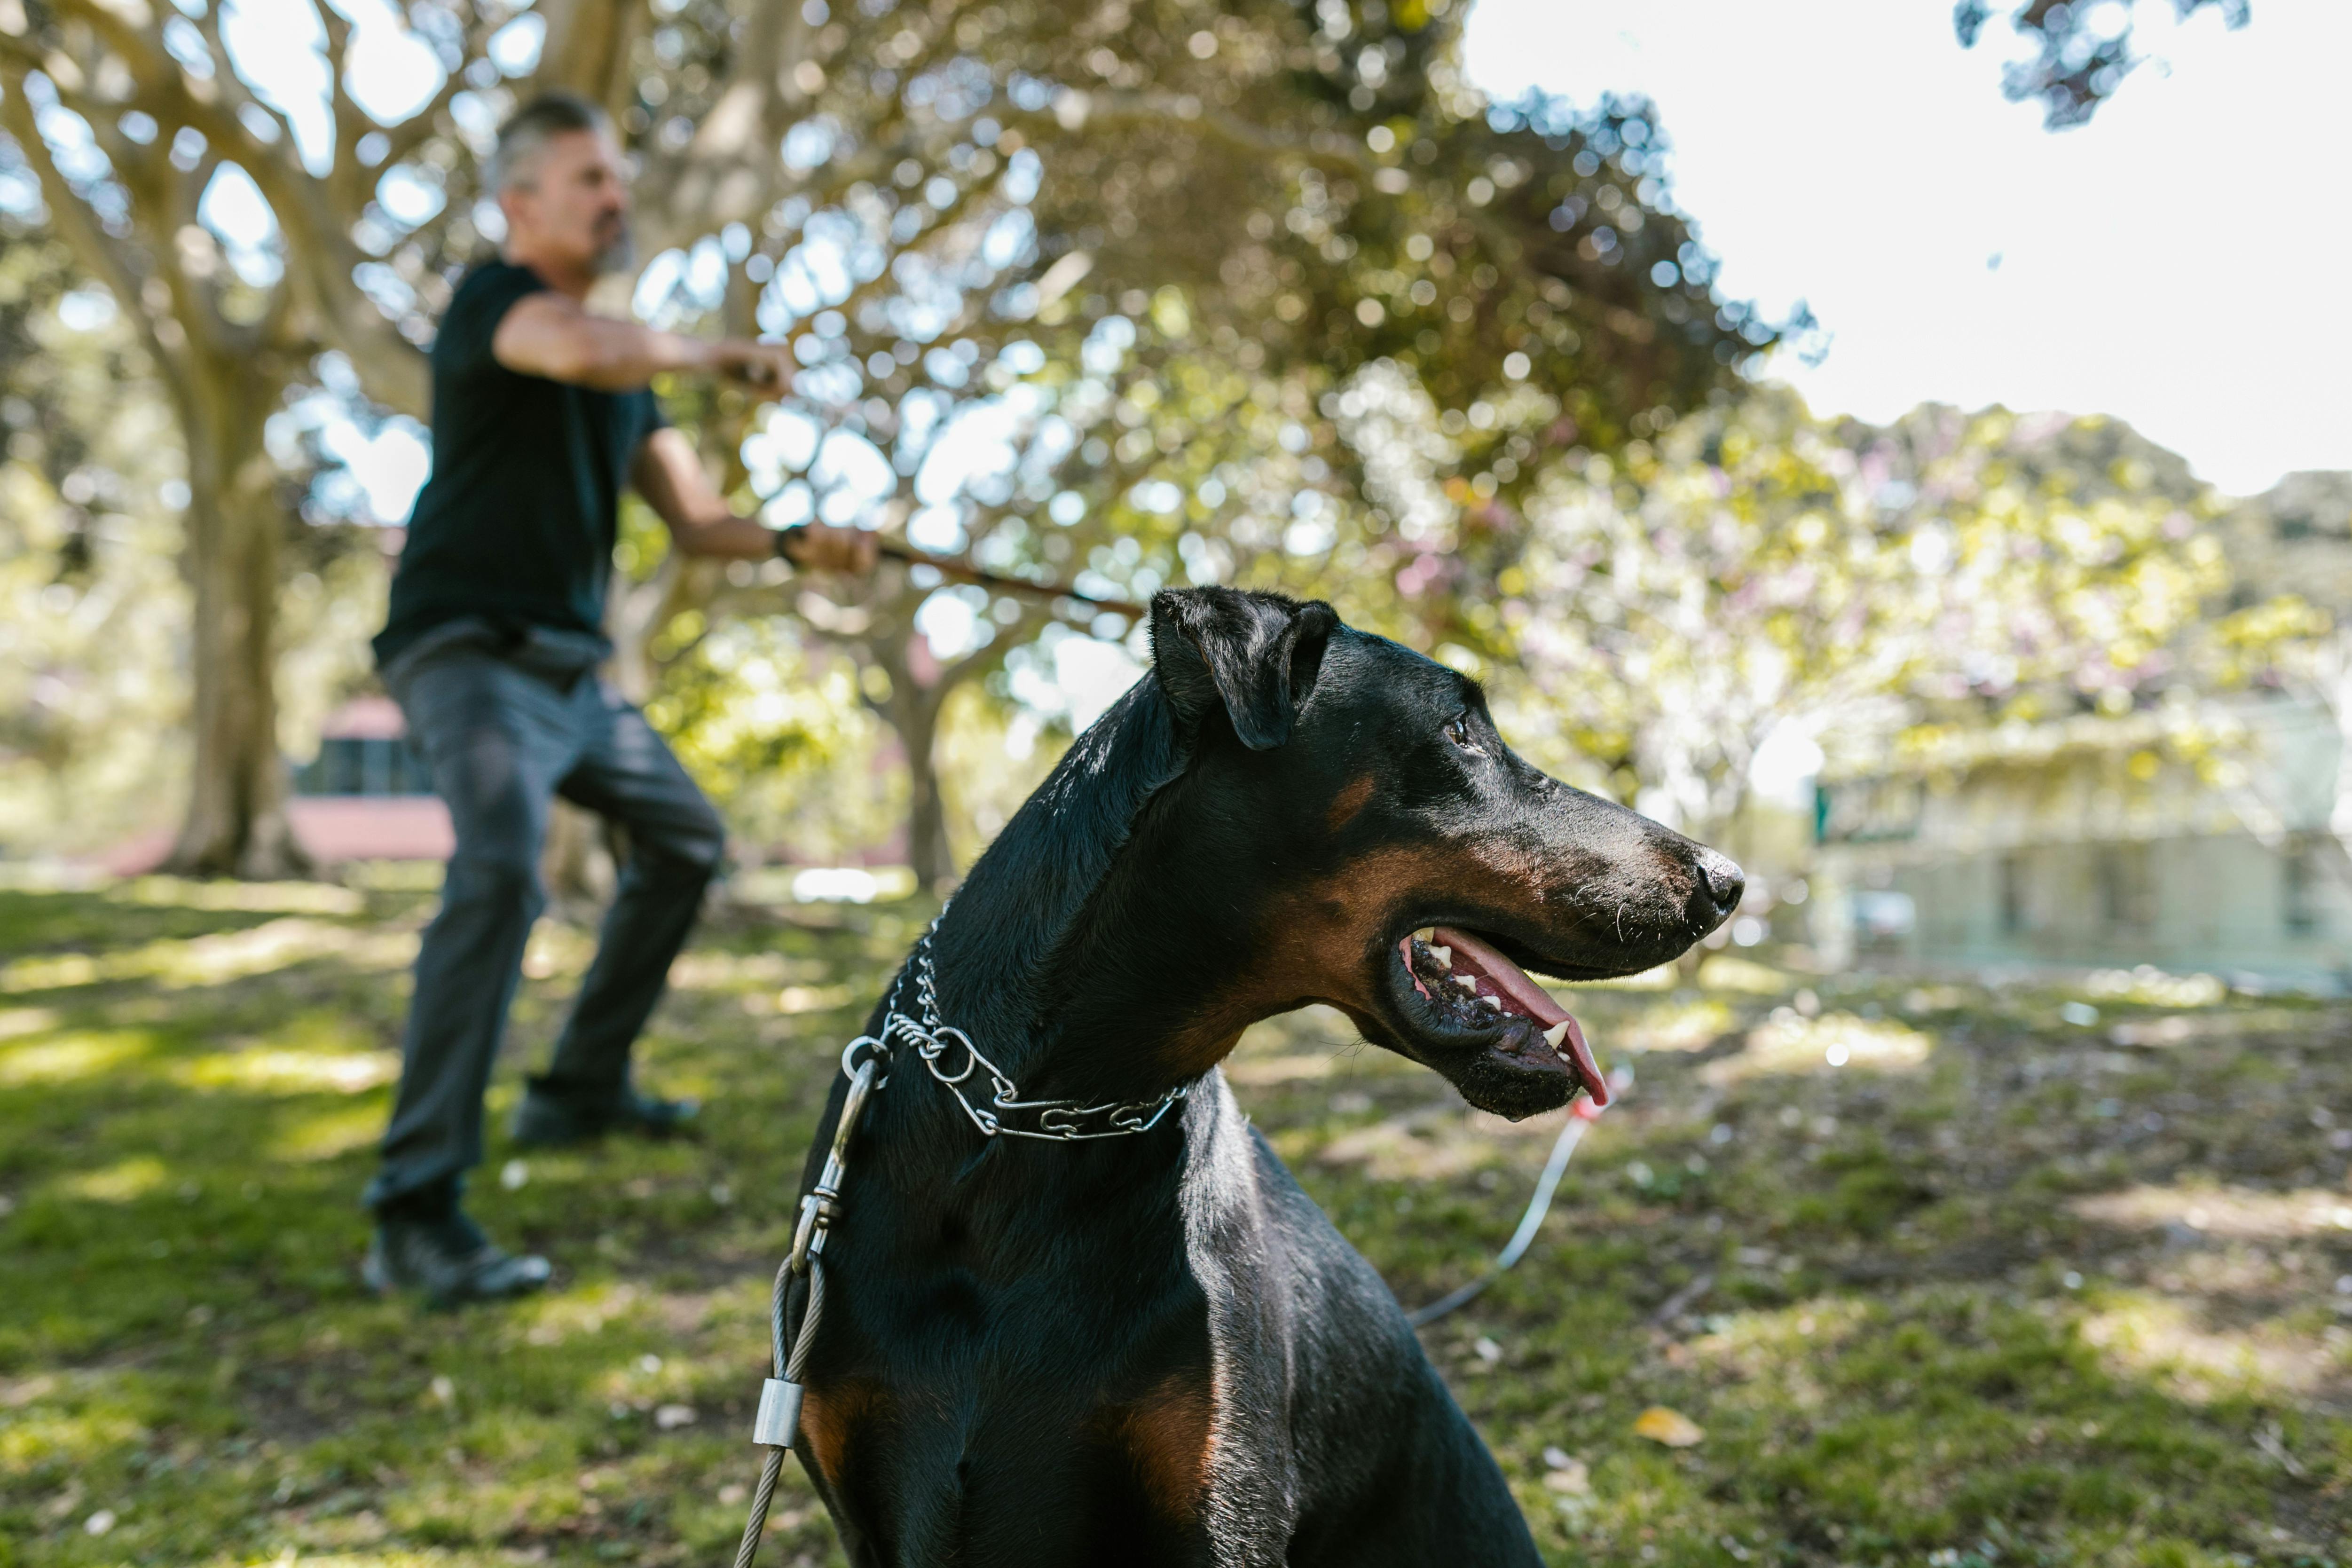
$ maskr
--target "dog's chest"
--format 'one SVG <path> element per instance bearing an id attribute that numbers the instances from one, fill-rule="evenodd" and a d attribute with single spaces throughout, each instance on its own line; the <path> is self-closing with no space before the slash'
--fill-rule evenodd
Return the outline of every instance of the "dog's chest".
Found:
<path id="1" fill-rule="evenodd" d="M 829 1262 L 827 1331 L 813 1360 L 802 1420 L 803 1455 L 851 1534 L 877 1545 L 872 1563 L 963 1562 L 1213 1563 L 1206 1529 L 1220 1430 L 1209 1303 L 1192 1274 L 1182 1225 L 1171 1202 L 1126 1227 L 1034 1229 L 1018 1236 L 945 1206 L 890 1215 L 869 1204 Z"/>
<path id="2" fill-rule="evenodd" d="M 1023 1379 L 848 1375 L 810 1384 L 803 1413 L 803 1458 L 821 1474 L 828 1497 L 858 1537 L 890 1548 L 861 1561 L 899 1563 L 1013 1562 L 1044 1565 L 1118 1561 L 1147 1564 L 1204 1564 L 1216 1561 L 1207 1548 L 1206 1515 L 1214 1447 L 1213 1391 L 1204 1366 L 1174 1368 L 1136 1388 L 1098 1391 L 1073 1382 L 1055 1383 L 1038 1368 Z"/>

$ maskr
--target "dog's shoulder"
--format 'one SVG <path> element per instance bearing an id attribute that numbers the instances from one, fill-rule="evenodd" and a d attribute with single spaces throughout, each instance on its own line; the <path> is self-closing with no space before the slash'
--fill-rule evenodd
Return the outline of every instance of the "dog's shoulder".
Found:
<path id="1" fill-rule="evenodd" d="M 1193 1096 L 1186 1116 L 1187 1167 L 1182 1196 L 1188 1261 L 1207 1299 L 1214 1405 L 1206 1520 L 1222 1563 L 1282 1563 L 1302 1508 L 1350 1484 L 1382 1458 L 1376 1434 L 1429 1430 L 1413 1407 L 1444 1396 L 1395 1300 L 1370 1264 L 1346 1241 L 1238 1107 L 1220 1073 L 1212 1072 Z"/>

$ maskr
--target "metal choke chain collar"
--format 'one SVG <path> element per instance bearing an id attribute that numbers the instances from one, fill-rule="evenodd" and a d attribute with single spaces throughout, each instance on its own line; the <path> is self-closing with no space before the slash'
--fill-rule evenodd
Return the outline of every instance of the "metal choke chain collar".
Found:
<path id="1" fill-rule="evenodd" d="M 849 1083 L 824 1166 L 801 1206 L 791 1251 L 774 1277 L 771 1313 L 772 1375 L 765 1381 L 754 1423 L 753 1442 L 768 1449 L 734 1568 L 751 1568 L 780 1477 L 783 1457 L 796 1438 L 806 1364 L 821 1318 L 824 1296 L 823 1253 L 832 1226 L 841 1214 L 840 1192 L 852 1138 L 872 1095 L 887 1084 L 887 1068 L 900 1047 L 910 1048 L 933 1079 L 947 1089 L 982 1134 L 1066 1142 L 1129 1135 L 1151 1130 L 1192 1087 L 1188 1080 L 1152 1100 L 1088 1104 L 1074 1100 L 1023 1100 L 1014 1081 L 979 1051 L 965 1033 L 940 1021 L 931 947 L 944 906 L 900 973 L 880 1033 L 856 1038 L 843 1051 L 842 1067 Z M 805 1305 L 787 1349 L 787 1290 L 795 1277 L 807 1279 Z M 911 975 L 918 1018 L 899 1010 L 898 999 Z M 965 1085 L 984 1073 L 991 1094 L 976 1105 Z M 1007 1118 L 1033 1118 L 1035 1126 L 1013 1125 Z"/>
<path id="2" fill-rule="evenodd" d="M 912 974 L 919 1022 L 893 1005 L 878 1037 L 862 1037 L 852 1042 L 844 1058 L 845 1070 L 864 1048 L 887 1060 L 899 1046 L 910 1047 L 931 1077 L 950 1090 L 974 1126 L 986 1137 L 1007 1136 L 1054 1142 L 1072 1142 L 1128 1135 L 1148 1131 L 1190 1092 L 1190 1080 L 1150 1100 L 1089 1104 L 1075 1100 L 1023 1100 L 1015 1081 L 981 1052 L 962 1031 L 940 1022 L 931 943 L 937 921 L 915 949 L 899 984 Z M 985 1074 L 990 1092 L 979 1105 L 966 1090 L 976 1076 Z M 1034 1115 L 1034 1126 L 1013 1125 L 1013 1120 Z"/>

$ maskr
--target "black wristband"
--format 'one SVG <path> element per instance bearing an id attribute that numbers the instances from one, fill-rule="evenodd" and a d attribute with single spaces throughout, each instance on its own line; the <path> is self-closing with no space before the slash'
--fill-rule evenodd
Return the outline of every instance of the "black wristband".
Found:
<path id="1" fill-rule="evenodd" d="M 790 564 L 797 565 L 789 552 L 789 542 L 804 533 L 808 525 L 802 523 L 789 526 L 776 531 L 774 541 L 774 551 L 775 556 Z"/>

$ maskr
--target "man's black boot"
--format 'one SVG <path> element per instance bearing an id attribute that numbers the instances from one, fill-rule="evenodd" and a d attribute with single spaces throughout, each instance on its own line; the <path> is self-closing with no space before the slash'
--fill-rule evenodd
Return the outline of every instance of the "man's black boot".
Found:
<path id="1" fill-rule="evenodd" d="M 434 1307 L 509 1299 L 535 1291 L 546 1286 L 551 1271 L 548 1259 L 537 1255 L 512 1255 L 492 1245 L 474 1223 L 455 1207 L 435 1217 L 395 1212 L 379 1211 L 377 1229 L 362 1266 L 362 1279 L 375 1292 L 415 1291 Z"/>
<path id="2" fill-rule="evenodd" d="M 562 1147 L 590 1142 L 611 1131 L 657 1139 L 691 1132 L 700 1106 L 692 1099 L 670 1100 L 643 1094 L 625 1084 L 615 1098 L 590 1101 L 559 1090 L 542 1078 L 528 1079 L 526 1091 L 513 1116 L 510 1128 L 512 1141 L 518 1148 Z"/>

